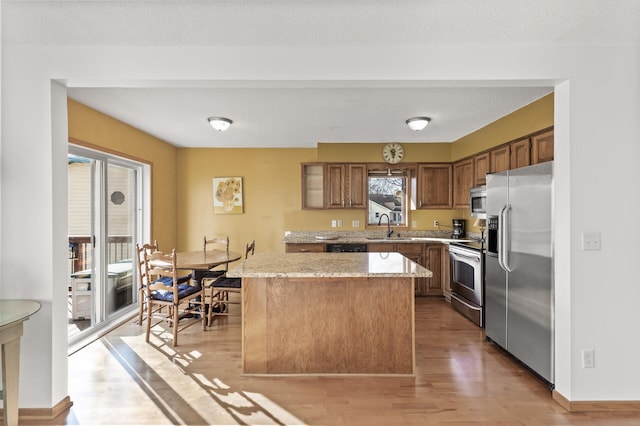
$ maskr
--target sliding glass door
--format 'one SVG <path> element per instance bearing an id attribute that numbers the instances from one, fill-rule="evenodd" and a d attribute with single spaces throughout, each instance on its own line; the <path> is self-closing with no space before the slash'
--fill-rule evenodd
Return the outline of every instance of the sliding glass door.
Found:
<path id="1" fill-rule="evenodd" d="M 68 179 L 69 278 L 69 344 L 73 344 L 132 313 L 138 305 L 137 278 L 135 260 L 135 244 L 141 241 L 148 233 L 145 228 L 148 223 L 143 194 L 148 192 L 144 187 L 146 165 L 104 153 L 70 145 L 68 159 Z"/>

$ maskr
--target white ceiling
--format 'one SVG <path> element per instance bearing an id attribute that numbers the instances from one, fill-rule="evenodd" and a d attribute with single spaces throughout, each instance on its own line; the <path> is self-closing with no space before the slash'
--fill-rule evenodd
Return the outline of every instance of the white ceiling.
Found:
<path id="1" fill-rule="evenodd" d="M 496 44 L 640 46 L 640 1 L 636 0 L 535 0 L 281 0 L 131 1 L 2 1 L 2 44 L 197 46 L 300 46 L 304 47 L 337 46 L 451 45 Z M 94 88 L 70 87 L 68 96 L 175 145 L 187 147 L 313 147 L 318 142 L 450 142 L 476 130 L 552 91 L 552 87 L 536 87 L 528 83 L 507 87 L 443 87 L 434 82 L 331 82 L 318 80 L 303 82 L 175 82 L 169 87 L 129 88 Z M 225 133 L 214 132 L 205 120 L 211 115 L 222 115 L 235 121 Z M 426 115 L 434 120 L 421 132 L 410 131 L 403 122 L 414 115 Z"/>

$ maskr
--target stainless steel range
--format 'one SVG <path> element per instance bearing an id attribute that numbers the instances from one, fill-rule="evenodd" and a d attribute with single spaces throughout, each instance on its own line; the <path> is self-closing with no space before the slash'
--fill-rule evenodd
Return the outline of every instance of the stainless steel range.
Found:
<path id="1" fill-rule="evenodd" d="M 450 244 L 449 248 L 451 269 L 451 306 L 482 328 L 484 324 L 484 248 L 482 244 L 478 242 L 455 242 Z"/>

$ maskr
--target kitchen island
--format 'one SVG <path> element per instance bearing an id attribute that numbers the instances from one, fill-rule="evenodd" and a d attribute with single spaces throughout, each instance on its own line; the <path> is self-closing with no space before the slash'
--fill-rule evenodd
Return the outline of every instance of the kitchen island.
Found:
<path id="1" fill-rule="evenodd" d="M 356 375 L 414 375 L 415 369 L 414 277 L 431 277 L 430 271 L 398 253 L 288 253 L 284 254 L 257 254 L 230 270 L 227 275 L 242 278 L 242 374 L 278 375 L 282 374 L 317 375 L 351 374 Z"/>

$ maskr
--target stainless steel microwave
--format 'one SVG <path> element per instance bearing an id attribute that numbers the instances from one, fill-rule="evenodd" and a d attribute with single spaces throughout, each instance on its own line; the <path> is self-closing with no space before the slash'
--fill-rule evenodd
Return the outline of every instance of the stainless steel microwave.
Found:
<path id="1" fill-rule="evenodd" d="M 469 203 L 471 216 L 477 218 L 486 219 L 486 186 L 481 186 L 479 187 L 475 187 L 470 189 L 470 201 Z"/>

